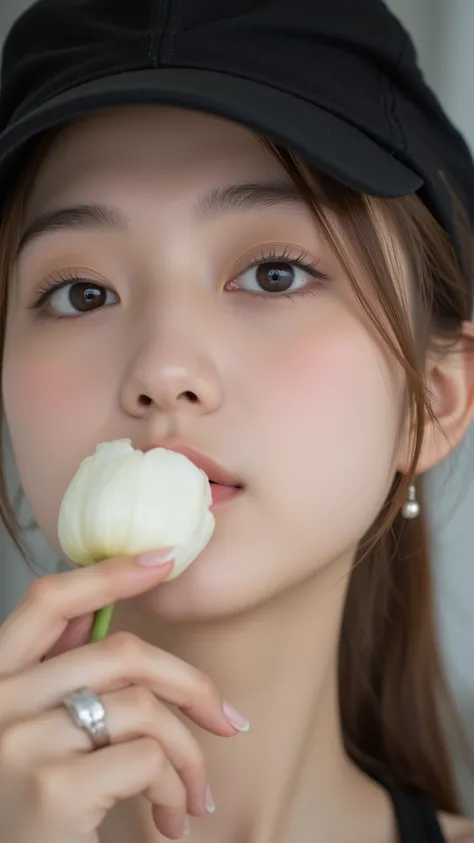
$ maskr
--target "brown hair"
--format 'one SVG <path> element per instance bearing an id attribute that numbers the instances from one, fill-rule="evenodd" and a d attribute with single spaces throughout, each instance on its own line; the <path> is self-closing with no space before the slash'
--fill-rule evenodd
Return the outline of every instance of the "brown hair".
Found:
<path id="1" fill-rule="evenodd" d="M 376 521 L 360 543 L 351 576 L 342 622 L 339 650 L 339 682 L 342 728 L 346 751 L 360 765 L 374 773 L 425 792 L 440 810 L 459 812 L 456 789 L 440 715 L 440 696 L 448 703 L 455 723 L 456 717 L 442 669 L 436 638 L 427 528 L 423 514 L 413 522 L 401 518 L 400 511 L 416 471 L 427 417 L 436 423 L 424 379 L 425 356 L 439 341 L 444 351 L 459 340 L 461 323 L 471 318 L 472 302 L 470 285 L 448 237 L 417 195 L 388 200 L 361 195 L 302 164 L 291 153 L 266 139 L 259 138 L 292 177 L 350 280 L 357 299 L 406 377 L 407 411 L 415 433 L 410 471 L 404 476 L 396 474 L 389 494 Z M 28 194 L 38 169 L 58 130 L 38 141 L 10 192 L 0 227 L 0 347 L 3 351 L 11 260 L 20 238 Z M 415 288 L 415 331 L 394 280 L 376 221 L 383 216 L 407 255 Z M 15 514 L 7 494 L 4 473 L 0 463 L 0 515 L 17 546 L 22 549 Z M 467 266 L 474 267 L 472 233 L 462 208 L 453 196 L 458 212 Z M 346 245 L 364 269 L 364 284 L 369 284 L 369 295 L 360 286 Z M 338 218 L 340 231 L 331 222 L 333 214 Z M 422 498 L 421 481 L 417 481 L 418 498 Z"/>

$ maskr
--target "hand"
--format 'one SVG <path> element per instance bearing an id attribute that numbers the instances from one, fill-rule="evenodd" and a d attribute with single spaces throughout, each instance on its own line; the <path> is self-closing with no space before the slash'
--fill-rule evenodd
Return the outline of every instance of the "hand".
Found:
<path id="1" fill-rule="evenodd" d="M 186 815 L 201 816 L 205 813 L 206 773 L 201 747 L 185 726 L 164 703 L 175 705 L 195 723 L 218 736 L 229 737 L 238 733 L 225 717 L 222 699 L 208 677 L 188 664 L 126 632 L 117 632 L 104 640 L 87 644 L 94 612 L 102 606 L 143 593 L 163 581 L 172 569 L 172 562 L 155 568 L 142 568 L 135 559 L 124 557 L 65 573 L 42 576 L 29 587 L 22 600 L 0 628 L 0 843 L 98 843 L 98 828 L 115 803 L 142 793 L 152 804 L 153 819 L 160 833 L 172 840 L 182 836 Z M 88 734 L 74 724 L 61 702 L 66 694 L 85 686 L 101 696 L 112 745 L 94 751 Z"/>

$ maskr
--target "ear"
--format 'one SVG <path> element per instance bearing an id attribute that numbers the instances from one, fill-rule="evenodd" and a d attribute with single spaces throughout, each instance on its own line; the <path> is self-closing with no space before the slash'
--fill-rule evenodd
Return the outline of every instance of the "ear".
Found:
<path id="1" fill-rule="evenodd" d="M 423 474 L 445 459 L 461 441 L 474 417 L 474 323 L 464 321 L 460 338 L 456 345 L 443 352 L 437 351 L 429 355 L 426 368 L 425 377 L 428 393 L 431 397 L 431 406 L 438 422 L 437 426 L 427 414 L 424 438 L 416 470 L 416 474 Z M 400 445 L 397 469 L 404 474 L 408 473 L 413 446 L 415 432 L 407 420 Z"/>

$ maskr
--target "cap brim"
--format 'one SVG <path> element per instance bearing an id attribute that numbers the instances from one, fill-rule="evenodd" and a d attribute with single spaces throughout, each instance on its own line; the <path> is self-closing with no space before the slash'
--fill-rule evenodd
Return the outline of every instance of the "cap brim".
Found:
<path id="1" fill-rule="evenodd" d="M 388 198 L 415 193 L 423 184 L 422 178 L 396 159 L 391 153 L 351 124 L 325 109 L 300 98 L 251 80 L 213 71 L 176 68 L 158 68 L 133 71 L 100 78 L 74 87 L 46 101 L 11 123 L 0 137 L 0 185 L 25 144 L 44 131 L 71 119 L 109 107 L 151 104 L 173 105 L 195 109 L 235 121 L 287 147 L 329 175 L 357 191 Z"/>

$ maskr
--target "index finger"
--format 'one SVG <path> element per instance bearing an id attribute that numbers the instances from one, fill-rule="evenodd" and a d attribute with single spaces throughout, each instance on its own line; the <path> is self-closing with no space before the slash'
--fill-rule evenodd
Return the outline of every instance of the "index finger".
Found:
<path id="1" fill-rule="evenodd" d="M 49 651 L 62 635 L 70 621 L 123 599 L 143 593 L 163 581 L 172 569 L 173 562 L 147 568 L 143 567 L 132 557 L 117 557 L 90 566 L 63 573 L 51 574 L 40 577 L 29 586 L 19 604 L 0 627 L 0 677 L 22 670 L 36 663 Z"/>

